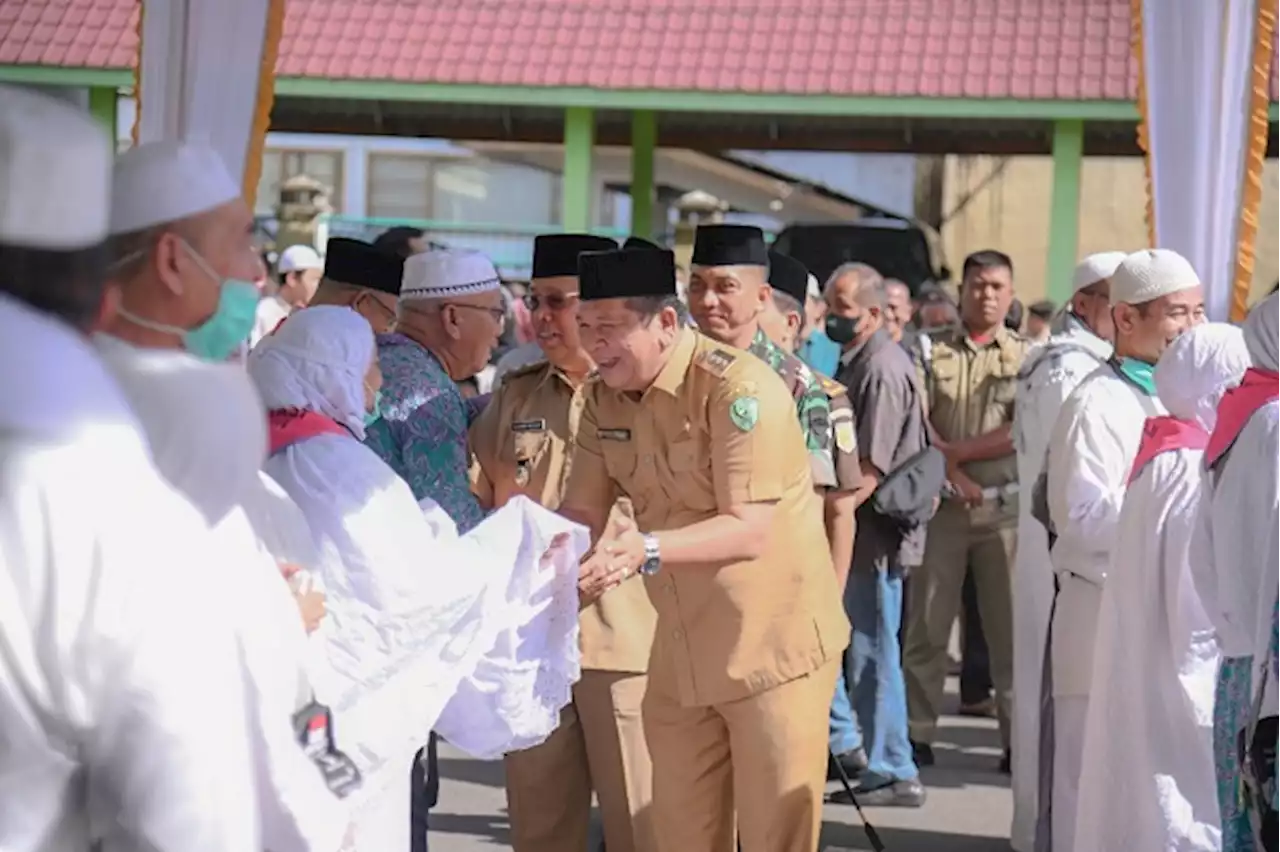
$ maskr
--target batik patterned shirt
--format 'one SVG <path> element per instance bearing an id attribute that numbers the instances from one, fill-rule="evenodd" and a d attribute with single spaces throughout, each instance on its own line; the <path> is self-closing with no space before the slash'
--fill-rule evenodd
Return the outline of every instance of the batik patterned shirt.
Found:
<path id="1" fill-rule="evenodd" d="M 804 434 L 809 452 L 814 485 L 818 487 L 831 487 L 837 485 L 832 450 L 832 430 L 830 400 L 817 376 L 801 359 L 778 346 L 761 330 L 757 330 L 748 351 L 768 364 L 783 379 L 796 403 L 797 414 Z"/>
<path id="2" fill-rule="evenodd" d="M 427 349 L 403 335 L 394 333 L 378 336 L 379 363 L 383 375 L 381 418 L 368 427 L 365 443 L 408 483 L 416 499 L 434 499 L 454 521 L 461 535 L 482 521 L 485 513 L 471 491 L 468 474 L 469 456 L 467 443 L 468 409 L 464 396 L 438 360 Z"/>

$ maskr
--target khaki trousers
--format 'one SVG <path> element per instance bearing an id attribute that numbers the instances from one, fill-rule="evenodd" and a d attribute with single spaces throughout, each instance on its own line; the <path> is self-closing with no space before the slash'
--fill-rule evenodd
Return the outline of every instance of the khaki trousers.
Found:
<path id="1" fill-rule="evenodd" d="M 915 743 L 932 744 L 941 710 L 948 664 L 947 650 L 952 628 L 961 609 L 961 593 L 967 569 L 973 572 L 978 608 L 989 653 L 990 672 L 995 694 L 1002 741 L 1006 749 L 1010 741 L 1009 726 L 1012 698 L 1012 574 L 1016 543 L 1016 514 L 1011 515 L 987 504 L 970 510 L 954 502 L 946 502 L 929 525 L 923 563 L 910 576 L 904 662 L 910 737 Z"/>
<path id="2" fill-rule="evenodd" d="M 644 724 L 654 766 L 653 812 L 660 852 L 734 852 L 735 807 L 742 852 L 815 852 L 819 843 L 827 754 L 827 718 L 840 660 L 832 660 L 814 672 L 745 699 L 710 706 L 682 707 L 677 696 L 650 685 L 644 704 Z"/>
<path id="3" fill-rule="evenodd" d="M 651 818 L 652 770 L 640 714 L 647 678 L 640 674 L 585 669 L 573 690 L 574 702 L 563 711 L 559 728 L 541 745 L 505 756 L 507 798 L 514 852 L 581 852 L 587 848 L 593 788 L 602 812 L 605 842 L 610 852 L 657 852 Z"/>

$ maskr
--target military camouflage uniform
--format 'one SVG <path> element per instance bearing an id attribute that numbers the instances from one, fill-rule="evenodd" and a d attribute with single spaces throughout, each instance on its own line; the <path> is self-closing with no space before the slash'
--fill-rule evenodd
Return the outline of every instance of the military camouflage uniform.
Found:
<path id="1" fill-rule="evenodd" d="M 837 485 L 832 451 L 833 433 L 830 398 L 816 375 L 802 360 L 778 346 L 760 329 L 747 350 L 771 366 L 786 384 L 796 402 L 797 414 L 806 439 L 815 487 L 827 488 Z"/>

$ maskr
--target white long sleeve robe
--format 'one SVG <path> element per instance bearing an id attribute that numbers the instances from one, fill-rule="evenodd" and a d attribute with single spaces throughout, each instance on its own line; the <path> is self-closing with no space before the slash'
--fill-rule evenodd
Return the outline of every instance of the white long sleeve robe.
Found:
<path id="1" fill-rule="evenodd" d="M 0 360 L 11 367 L 0 372 L 0 847 L 8 852 L 54 852 L 88 848 L 96 838 L 106 852 L 237 852 L 261 848 L 241 670 L 236 642 L 218 586 L 202 596 L 190 572 L 206 572 L 213 542 L 200 516 L 156 472 L 132 412 L 91 348 L 67 328 L 0 296 Z"/>
<path id="2" fill-rule="evenodd" d="M 295 602 L 274 558 L 263 548 L 242 505 L 251 489 L 262 488 L 259 472 L 266 447 L 265 413 L 250 379 L 240 365 L 204 363 L 180 351 L 138 349 L 114 338 L 98 336 L 98 348 L 140 418 L 159 471 L 203 513 L 223 549 L 216 576 L 196 578 L 201 582 L 222 584 L 231 590 L 236 604 L 230 614 L 234 618 L 250 690 L 252 748 L 265 846 L 273 852 L 331 852 L 341 846 L 349 824 L 345 806 L 326 787 L 318 768 L 304 754 L 292 726 L 308 660 L 306 634 Z"/>
<path id="3" fill-rule="evenodd" d="M 1214 690 L 1219 656 L 1214 630 L 1191 581 L 1190 541 L 1201 501 L 1202 450 L 1169 451 L 1153 459 L 1128 489 L 1099 613 L 1076 828 L 1076 848 L 1093 852 L 1216 852 L 1221 846 L 1212 746 Z"/>
<path id="4" fill-rule="evenodd" d="M 1048 455 L 1047 494 L 1050 515 L 1057 537 L 1050 557 L 1060 584 L 1054 619 L 1051 659 L 1054 696 L 1087 696 L 1090 687 L 1094 641 L 1098 609 L 1115 541 L 1129 473 L 1147 417 L 1166 413 L 1157 399 L 1143 394 L 1116 373 L 1110 365 L 1103 365 L 1090 374 L 1068 397 L 1055 424 Z"/>
<path id="5" fill-rule="evenodd" d="M 358 313 L 327 306 L 299 311 L 252 352 L 247 366 L 266 403 L 276 411 L 305 412 L 327 432 L 299 434 L 278 448 L 263 468 L 295 501 L 309 523 L 327 593 L 328 617 L 319 634 L 327 663 L 312 677 L 319 695 L 334 710 L 338 744 L 358 763 L 366 783 L 354 797 L 356 845 L 361 849 L 408 849 L 410 791 L 405 768 L 432 729 L 471 754 L 491 758 L 541 742 L 554 731 L 579 674 L 577 630 L 577 560 L 589 544 L 587 531 L 523 499 L 511 503 L 460 538 L 447 514 L 428 500 L 420 507 L 407 483 L 362 442 L 369 368 L 376 355 L 372 331 Z M 559 565 L 541 566 L 541 556 L 558 532 L 571 533 L 571 547 L 558 551 Z"/>
<path id="6" fill-rule="evenodd" d="M 1040 701 L 1045 644 L 1053 596 L 1053 571 L 1045 528 L 1031 513 L 1032 501 L 1026 498 L 1020 502 L 1017 548 L 1013 581 L 1014 678 L 1013 683 L 1012 755 L 1013 819 L 1010 844 L 1019 852 L 1031 852 L 1034 843 L 1039 797 Z M 1050 438 L 1062 405 L 1077 385 L 1111 355 L 1111 345 L 1095 335 L 1068 314 L 1065 330 L 1028 354 L 1019 376 L 1013 434 L 1020 480 L 1027 495 L 1041 474 Z"/>

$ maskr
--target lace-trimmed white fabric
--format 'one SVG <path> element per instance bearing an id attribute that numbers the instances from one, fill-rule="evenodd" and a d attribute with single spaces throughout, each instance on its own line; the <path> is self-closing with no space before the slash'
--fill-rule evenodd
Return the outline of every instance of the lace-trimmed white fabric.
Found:
<path id="1" fill-rule="evenodd" d="M 333 709 L 339 746 L 357 762 L 366 780 L 354 803 L 356 849 L 409 848 L 408 763 L 433 727 L 455 743 L 488 753 L 542 740 L 552 732 L 578 672 L 576 562 L 588 545 L 588 532 L 526 500 L 514 501 L 462 537 L 438 505 L 416 503 L 406 482 L 352 434 L 329 431 L 280 448 L 267 462 L 264 470 L 287 491 L 305 514 L 321 557 L 316 568 L 327 591 L 328 615 L 319 633 L 326 665 L 312 677 L 318 697 Z M 320 412 L 349 428 L 363 413 L 340 409 L 341 401 L 361 399 L 365 373 L 374 356 L 373 334 L 364 318 L 345 308 L 313 307 L 296 313 L 250 354 L 248 367 L 270 408 Z M 539 558 L 559 532 L 569 532 L 573 540 L 559 564 L 542 566 Z"/>

